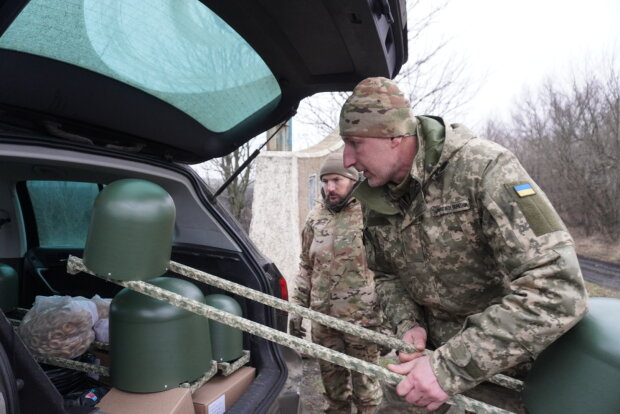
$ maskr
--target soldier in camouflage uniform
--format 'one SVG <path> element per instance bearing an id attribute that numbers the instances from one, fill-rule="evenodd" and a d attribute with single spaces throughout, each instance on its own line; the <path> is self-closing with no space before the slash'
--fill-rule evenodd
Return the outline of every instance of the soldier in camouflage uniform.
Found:
<path id="1" fill-rule="evenodd" d="M 362 237 L 362 213 L 358 201 L 350 197 L 351 190 L 357 181 L 357 171 L 352 168 L 344 169 L 342 162 L 342 153 L 334 153 L 327 157 L 321 168 L 320 175 L 324 202 L 316 206 L 309 214 L 302 232 L 302 249 L 300 266 L 293 301 L 302 306 L 372 329 L 379 326 L 381 321 L 372 272 L 367 268 Z M 353 402 L 357 408 L 358 413 L 374 413 L 383 396 L 378 381 L 354 371 L 319 360 L 321 374 L 328 406 L 326 413 L 351 413 Z M 320 324 L 312 323 L 312 341 L 321 345 L 376 364 L 379 356 L 378 346 Z M 301 317 L 293 316 L 290 322 L 290 332 L 301 337 L 305 332 L 301 326 Z"/>
<path id="2" fill-rule="evenodd" d="M 353 193 L 363 206 L 365 240 L 368 265 L 374 272 L 381 306 L 397 335 L 421 350 L 427 347 L 435 350 L 431 357 L 414 354 L 399 354 L 401 364 L 387 366 L 392 370 L 407 376 L 395 390 L 410 403 L 435 410 L 452 395 L 468 390 L 495 374 L 531 361 L 546 347 L 578 322 L 587 310 L 587 298 L 572 239 L 544 193 L 529 176 L 512 153 L 499 145 L 476 137 L 461 124 L 446 124 L 438 117 L 412 116 L 408 101 L 395 83 L 386 78 L 370 78 L 360 82 L 343 106 L 340 118 L 340 132 L 345 143 L 344 167 L 356 167 L 366 178 Z"/>

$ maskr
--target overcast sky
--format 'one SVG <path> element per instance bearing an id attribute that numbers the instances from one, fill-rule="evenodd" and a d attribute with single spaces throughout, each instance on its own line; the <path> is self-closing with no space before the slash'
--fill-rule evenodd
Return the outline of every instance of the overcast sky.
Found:
<path id="1" fill-rule="evenodd" d="M 449 40 L 449 48 L 464 56 L 471 76 L 480 78 L 480 88 L 474 99 L 463 108 L 463 121 L 477 127 L 489 116 L 507 116 L 512 103 L 519 98 L 525 86 L 535 90 L 547 77 L 567 77 L 573 69 L 578 70 L 588 63 L 600 62 L 604 54 L 616 53 L 616 63 L 620 65 L 620 0 L 510 0 L 452 0 L 433 25 L 432 32 L 445 34 Z"/>
<path id="2" fill-rule="evenodd" d="M 507 118 L 514 102 L 519 99 L 525 87 L 536 90 L 547 77 L 565 77 L 588 62 L 599 62 L 604 54 L 616 53 L 616 63 L 620 65 L 620 0 L 451 0 L 448 5 L 437 17 L 428 34 L 427 41 L 448 40 L 449 56 L 461 57 L 467 64 L 467 75 L 478 92 L 449 122 L 463 123 L 478 132 L 485 120 L 491 117 Z M 305 148 L 312 135 L 297 123 L 293 126 L 294 150 Z M 434 0 L 426 0 L 422 3 L 431 4 Z M 410 52 L 418 45 L 409 45 Z"/>

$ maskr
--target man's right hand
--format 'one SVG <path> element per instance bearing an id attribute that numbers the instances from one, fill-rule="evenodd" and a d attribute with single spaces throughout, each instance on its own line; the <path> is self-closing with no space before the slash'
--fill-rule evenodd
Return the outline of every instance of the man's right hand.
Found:
<path id="1" fill-rule="evenodd" d="M 304 338 L 306 334 L 306 331 L 304 327 L 303 329 L 302 322 L 303 317 L 295 315 L 291 315 L 289 321 L 289 333 L 294 336 L 300 338 Z"/>
<path id="2" fill-rule="evenodd" d="M 426 347 L 427 334 L 425 329 L 420 326 L 416 326 L 406 331 L 402 338 L 402 341 L 413 344 L 416 349 L 420 352 L 424 351 Z M 421 356 L 423 356 L 419 353 L 410 353 L 399 352 L 399 359 L 400 363 L 408 362 Z"/>

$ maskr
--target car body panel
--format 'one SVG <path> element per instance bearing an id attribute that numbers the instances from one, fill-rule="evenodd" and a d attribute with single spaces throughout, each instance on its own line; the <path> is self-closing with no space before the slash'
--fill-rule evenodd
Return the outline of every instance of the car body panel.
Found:
<path id="1" fill-rule="evenodd" d="M 69 0 L 65 2 L 36 0 L 8 0 L 0 3 L 0 210 L 11 219 L 0 227 L 0 261 L 14 267 L 20 276 L 20 307 L 29 308 L 37 295 L 77 295 L 89 297 L 99 292 L 110 298 L 119 288 L 103 282 L 67 275 L 64 267 L 68 254 L 83 255 L 83 242 L 71 242 L 66 245 L 47 245 L 33 201 L 28 183 L 85 183 L 100 188 L 118 179 L 137 178 L 152 181 L 171 194 L 177 210 L 171 259 L 280 298 L 282 276 L 276 266 L 259 252 L 239 225 L 213 198 L 210 190 L 189 164 L 228 154 L 258 134 L 294 115 L 300 100 L 317 92 L 351 90 L 356 83 L 368 76 L 394 77 L 407 57 L 404 0 L 328 0 L 306 1 L 275 0 L 201 1 L 252 46 L 270 70 L 280 95 L 267 94 L 251 115 L 242 114 L 232 122 L 209 129 L 189 111 L 125 79 L 115 78 L 113 71 L 97 70 L 57 55 L 44 56 L 34 44 L 20 49 L 21 40 L 35 42 L 47 35 L 56 36 L 62 45 L 62 32 L 53 22 L 41 20 L 42 27 L 47 23 L 56 30 L 13 31 L 3 44 L 3 37 L 19 14 L 30 6 L 44 9 L 46 4 L 54 4 L 56 17 L 61 7 L 74 11 L 85 5 L 127 6 L 119 0 Z M 291 358 L 279 345 L 244 333 L 244 348 L 251 351 L 251 365 L 257 369 L 257 377 L 228 413 L 281 412 L 297 404 L 294 390 L 288 389 L 284 404 L 277 403 L 288 375 L 287 363 Z M 287 313 L 238 297 L 245 318 L 285 331 Z M 51 226 L 73 226 L 77 220 L 69 215 Z M 27 369 L 36 371 L 38 365 L 25 354 Z M 224 292 L 199 283 L 205 294 Z M 169 6 L 176 4 L 168 0 L 154 0 L 153 4 Z M 69 199 L 68 210 L 79 201 L 85 206 L 84 199 Z M 47 388 L 53 401 L 59 399 L 56 392 Z M 223 67 L 234 72 L 235 63 Z M 14 350 L 4 348 L 11 359 Z M 71 58 L 80 60 L 81 51 Z M 30 397 L 20 393 L 21 401 Z M 81 214 L 82 227 L 87 221 Z"/>
<path id="2" fill-rule="evenodd" d="M 9 30 L 14 13 L 25 3 L 15 0 L 5 2 L 0 9 L 0 79 L 10 79 L 0 90 L 0 107 L 14 116 L 38 121 L 45 130 L 51 124 L 60 131 L 89 139 L 127 147 L 140 145 L 143 152 L 162 154 L 169 158 L 186 162 L 197 162 L 227 154 L 254 136 L 293 115 L 300 100 L 317 92 L 351 90 L 356 83 L 368 76 L 394 77 L 407 57 L 406 40 L 406 23 L 402 21 L 401 2 L 395 0 L 367 1 L 354 0 L 305 2 L 244 0 L 235 2 L 205 1 L 206 5 L 216 13 L 247 41 L 266 63 L 279 85 L 281 96 L 227 131 L 221 132 L 210 131 L 186 112 L 132 85 L 68 63 L 13 49 L 2 48 L 2 35 Z M 244 101 L 242 93 L 238 99 Z"/>

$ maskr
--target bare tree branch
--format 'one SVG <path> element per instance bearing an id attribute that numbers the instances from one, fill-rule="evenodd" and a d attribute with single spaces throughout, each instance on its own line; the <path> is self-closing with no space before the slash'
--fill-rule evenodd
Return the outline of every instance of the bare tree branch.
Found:
<path id="1" fill-rule="evenodd" d="M 582 76 L 573 73 L 569 82 L 564 82 L 556 77 L 545 82 L 535 96 L 526 95 L 513 112 L 510 125 L 500 125 L 489 121 L 486 129 L 487 137 L 501 143 L 514 151 L 526 168 L 548 195 L 567 224 L 582 228 L 586 234 L 599 233 L 616 240 L 620 234 L 620 136 L 620 72 L 613 57 L 606 65 L 606 74 L 601 75 L 603 71 L 586 68 Z"/>
<path id="2" fill-rule="evenodd" d="M 468 80 L 464 75 L 466 68 L 464 60 L 454 56 L 446 57 L 448 40 L 434 39 L 431 43 L 425 38 L 437 17 L 447 5 L 449 1 L 431 2 L 427 0 L 408 1 L 407 8 L 408 24 L 409 60 L 403 67 L 395 80 L 408 96 L 414 113 L 448 115 L 472 98 L 475 93 Z M 337 126 L 340 108 L 350 93 L 339 92 L 318 94 L 301 102 L 296 121 L 313 128 L 322 136 L 326 136 Z"/>
<path id="3" fill-rule="evenodd" d="M 251 162 L 242 173 L 230 184 L 222 195 L 218 198 L 222 203 L 237 220 L 246 231 L 248 231 L 251 218 L 251 195 L 248 191 L 254 179 L 254 166 Z M 209 186 L 215 189 L 220 187 L 239 167 L 251 154 L 254 142 L 250 140 L 231 153 L 223 157 L 217 158 L 196 166 L 196 170 L 203 176 Z"/>

